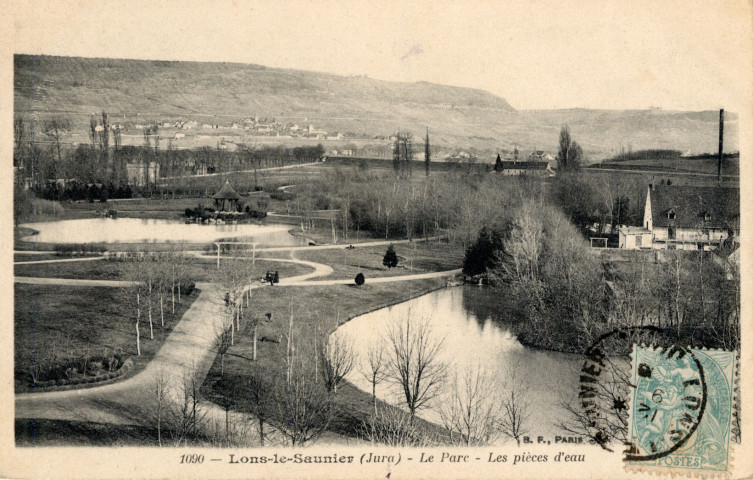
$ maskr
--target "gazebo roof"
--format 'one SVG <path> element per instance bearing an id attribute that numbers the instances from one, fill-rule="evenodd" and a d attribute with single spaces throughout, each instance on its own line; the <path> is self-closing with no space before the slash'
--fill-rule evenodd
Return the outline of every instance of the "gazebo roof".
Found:
<path id="1" fill-rule="evenodd" d="M 240 200 L 240 196 L 233 188 L 230 184 L 228 179 L 223 186 L 217 193 L 212 196 L 213 199 L 223 199 Z"/>

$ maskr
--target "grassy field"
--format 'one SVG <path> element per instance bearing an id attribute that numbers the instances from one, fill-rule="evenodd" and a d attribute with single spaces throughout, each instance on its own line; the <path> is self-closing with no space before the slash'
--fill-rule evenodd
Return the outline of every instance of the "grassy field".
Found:
<path id="1" fill-rule="evenodd" d="M 679 158 L 647 159 L 636 159 L 606 162 L 601 163 L 603 168 L 618 169 L 630 169 L 654 171 L 665 171 L 671 173 L 699 173 L 716 175 L 718 166 L 716 159 L 691 159 L 679 157 Z M 739 158 L 733 159 L 725 159 L 722 166 L 722 175 L 727 176 L 732 176 L 739 175 Z"/>
<path id="2" fill-rule="evenodd" d="M 258 333 L 258 338 L 281 339 L 288 326 L 289 319 L 293 317 L 295 337 L 303 340 L 295 348 L 305 358 L 313 358 L 313 337 L 331 332 L 339 325 L 358 315 L 413 298 L 446 285 L 446 278 L 378 284 L 369 284 L 368 278 L 372 277 L 398 274 L 394 269 L 390 272 L 381 263 L 386 246 L 348 250 L 316 250 L 295 252 L 298 258 L 328 264 L 336 271 L 330 278 L 353 278 L 358 271 L 364 272 L 367 279 L 364 286 L 347 285 L 271 288 L 253 291 L 249 313 L 256 318 L 271 313 L 271 321 L 262 325 Z M 257 344 L 258 361 L 253 362 L 251 353 L 253 349 L 252 330 L 247 323 L 224 359 L 224 376 L 218 356 L 202 388 L 202 392 L 207 398 L 219 401 L 226 393 L 227 384 L 246 385 L 253 376 L 273 377 L 283 366 L 284 344 L 261 340 Z M 347 384 L 338 390 L 335 401 L 337 414 L 330 427 L 330 431 L 351 437 L 359 435 L 358 428 L 373 410 L 370 395 Z M 459 267 L 462 257 L 462 248 L 441 242 L 431 242 L 427 244 L 416 244 L 416 255 L 414 261 L 414 273 L 454 269 Z M 243 411 L 253 411 L 248 398 L 242 395 L 236 398 L 236 408 Z M 402 257 L 412 251 L 409 245 L 396 245 L 397 254 Z M 401 273 L 410 274 L 408 270 L 401 269 Z"/>
<path id="3" fill-rule="evenodd" d="M 14 272 L 15 276 L 32 277 L 105 280 L 127 280 L 123 269 L 124 263 L 119 261 L 98 260 L 94 261 L 15 265 Z M 266 270 L 278 270 L 282 278 L 286 278 L 310 272 L 310 267 L 298 264 L 257 259 L 256 266 L 253 270 L 251 278 L 258 278 L 263 276 Z M 217 277 L 216 260 L 212 258 L 203 259 L 189 258 L 186 261 L 187 276 L 194 281 L 214 281 Z M 286 253 L 282 252 L 275 257 L 284 257 Z"/>
<path id="4" fill-rule="evenodd" d="M 257 317 L 271 312 L 271 322 L 260 328 L 258 336 L 278 339 L 287 329 L 291 315 L 294 323 L 294 337 L 302 339 L 296 347 L 298 353 L 305 358 L 313 358 L 312 340 L 317 333 L 321 334 L 332 331 L 339 325 L 360 314 L 416 297 L 445 285 L 446 280 L 442 278 L 407 282 L 375 284 L 358 287 L 349 285 L 273 288 L 253 291 L 250 313 Z M 233 345 L 229 350 L 224 361 L 224 375 L 221 375 L 221 361 L 217 357 L 202 387 L 202 394 L 214 401 L 219 401 L 227 394 L 225 384 L 247 385 L 252 376 L 271 378 L 283 369 L 284 343 L 261 341 L 257 344 L 257 361 L 253 363 L 251 354 L 253 347 L 252 330 L 247 323 Z M 330 431 L 351 437 L 358 436 L 358 428 L 373 410 L 371 395 L 346 384 L 336 395 L 336 415 L 329 427 Z M 235 396 L 235 409 L 250 412 L 254 410 L 247 395 Z"/>
<path id="5" fill-rule="evenodd" d="M 657 184 L 663 180 L 670 180 L 672 185 L 681 186 L 687 185 L 696 186 L 716 186 L 720 184 L 715 175 L 698 175 L 694 174 L 670 171 L 659 173 L 650 173 L 641 171 L 605 170 L 597 168 L 588 168 L 583 170 L 584 173 L 591 177 L 597 178 L 602 177 L 610 177 L 615 184 L 621 182 L 638 184 L 645 195 L 645 190 L 649 184 L 653 183 Z M 722 186 L 739 187 L 741 182 L 738 177 L 723 177 L 721 183 Z"/>
<path id="6" fill-rule="evenodd" d="M 53 355 L 59 359 L 98 355 L 120 352 L 126 357 L 132 357 L 137 370 L 146 365 L 160 347 L 175 325 L 198 295 L 198 291 L 183 297 L 174 314 L 165 308 L 165 327 L 160 326 L 159 309 L 154 317 L 154 339 L 149 339 L 149 322 L 142 316 L 141 329 L 141 356 L 137 357 L 132 299 L 124 289 L 101 287 L 76 287 L 16 284 L 14 288 L 15 307 L 14 324 L 14 383 L 16 392 L 29 391 L 31 365 L 36 362 L 49 361 Z"/>
<path id="7" fill-rule="evenodd" d="M 298 258 L 326 264 L 334 269 L 333 278 L 354 278 L 356 274 L 360 272 L 364 274 L 367 280 L 372 277 L 392 276 L 460 268 L 464 253 L 461 247 L 441 242 L 414 242 L 416 243 L 394 245 L 399 261 L 398 266 L 390 270 L 381 263 L 387 247 L 383 246 L 357 248 L 350 250 L 321 250 L 301 251 L 295 252 Z"/>
<path id="8" fill-rule="evenodd" d="M 15 419 L 15 439 L 17 447 L 87 447 L 96 446 L 119 447 L 158 447 L 156 428 L 152 428 L 140 426 L 105 424 L 83 421 L 78 422 L 72 421 L 40 419 Z"/>

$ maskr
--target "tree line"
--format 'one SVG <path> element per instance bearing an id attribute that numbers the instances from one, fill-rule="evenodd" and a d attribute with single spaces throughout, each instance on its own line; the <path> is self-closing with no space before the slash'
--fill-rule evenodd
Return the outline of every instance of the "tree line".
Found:
<path id="1" fill-rule="evenodd" d="M 727 268 L 715 261 L 711 252 L 660 251 L 648 256 L 645 252 L 622 252 L 624 258 L 614 261 L 604 260 L 593 252 L 567 216 L 544 197 L 524 199 L 494 226 L 481 229 L 476 240 L 467 248 L 463 269 L 466 275 L 484 275 L 500 292 L 499 298 L 504 300 L 502 311 L 518 322 L 518 338 L 525 344 L 564 351 L 581 352 L 599 336 L 616 328 L 652 325 L 663 329 L 667 341 L 685 345 L 732 349 L 739 347 L 739 271 L 733 267 Z"/>
<path id="2" fill-rule="evenodd" d="M 117 196 L 119 191 L 125 195 L 126 187 L 143 195 L 189 193 L 191 188 L 187 178 L 198 173 L 221 173 L 281 166 L 319 161 L 325 153 L 322 145 L 296 147 L 240 145 L 236 151 L 229 151 L 223 140 L 214 147 L 207 146 L 193 149 L 175 149 L 171 139 L 162 137 L 157 123 L 143 127 L 142 145 L 122 145 L 122 130 L 109 123 L 107 112 L 103 112 L 99 115 L 91 117 L 87 131 L 89 143 L 70 143 L 69 137 L 73 130 L 72 121 L 56 116 L 40 122 L 18 116 L 14 117 L 14 164 L 17 182 L 25 186 L 38 196 L 56 200 L 85 199 L 66 184 L 73 178 L 78 189 L 86 189 L 90 184 L 106 185 L 111 198 L 128 198 Z M 129 174 L 129 165 L 139 166 L 136 171 Z"/>

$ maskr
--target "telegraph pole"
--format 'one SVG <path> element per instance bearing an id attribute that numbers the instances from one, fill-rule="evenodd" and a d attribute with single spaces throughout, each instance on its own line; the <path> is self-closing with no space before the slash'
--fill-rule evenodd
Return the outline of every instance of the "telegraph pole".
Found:
<path id="1" fill-rule="evenodd" d="M 718 183 L 721 183 L 721 173 L 723 157 L 723 142 L 724 120 L 724 109 L 720 109 L 719 122 L 719 139 L 718 162 Z"/>

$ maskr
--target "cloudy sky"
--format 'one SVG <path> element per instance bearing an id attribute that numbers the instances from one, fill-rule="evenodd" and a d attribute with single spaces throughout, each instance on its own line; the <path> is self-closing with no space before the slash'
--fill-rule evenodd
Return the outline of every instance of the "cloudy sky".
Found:
<path id="1" fill-rule="evenodd" d="M 749 93 L 752 69 L 751 4 L 748 0 L 682 1 L 458 1 L 291 1 L 281 2 L 215 1 L 133 1 L 117 3 L 107 1 L 17 2 L 13 7 L 13 52 L 23 53 L 99 57 L 243 62 L 348 75 L 362 75 L 393 81 L 425 81 L 484 89 L 505 98 L 517 109 L 556 108 L 645 108 L 656 106 L 668 109 L 692 110 L 721 108 L 737 109 L 741 98 Z"/>

